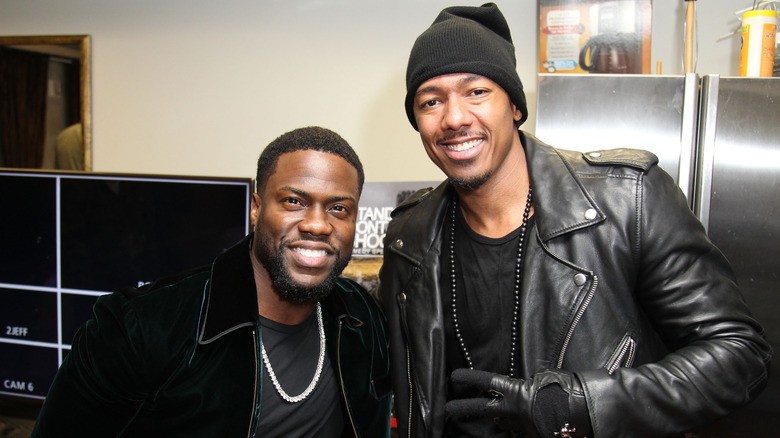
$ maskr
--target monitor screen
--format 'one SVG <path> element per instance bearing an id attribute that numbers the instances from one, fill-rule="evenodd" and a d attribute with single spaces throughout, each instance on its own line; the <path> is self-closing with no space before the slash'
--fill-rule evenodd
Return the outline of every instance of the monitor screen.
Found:
<path id="1" fill-rule="evenodd" d="M 136 286 L 195 267 L 209 264 L 219 254 L 245 236 L 249 230 L 249 203 L 252 185 L 249 178 L 204 178 L 8 171 L 0 171 L 0 269 L 0 358 L 14 358 L 0 361 L 0 393 L 37 398 L 44 398 L 76 331 L 92 314 L 92 307 L 98 296 L 129 286 Z"/>

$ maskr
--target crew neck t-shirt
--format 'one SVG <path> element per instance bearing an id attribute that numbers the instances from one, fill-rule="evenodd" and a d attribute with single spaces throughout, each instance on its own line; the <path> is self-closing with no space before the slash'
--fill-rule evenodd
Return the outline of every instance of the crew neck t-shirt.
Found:
<path id="1" fill-rule="evenodd" d="M 315 388 L 308 397 L 298 403 L 290 403 L 281 397 L 274 386 L 264 362 L 259 364 L 262 368 L 262 393 L 260 417 L 257 429 L 257 436 L 270 437 L 340 437 L 344 426 L 344 421 L 337 378 L 326 351 L 321 377 Z M 316 310 L 305 321 L 296 325 L 285 325 L 260 316 L 262 341 L 278 381 L 285 392 L 292 397 L 299 395 L 308 387 L 316 371 L 320 349 L 320 341 Z"/>

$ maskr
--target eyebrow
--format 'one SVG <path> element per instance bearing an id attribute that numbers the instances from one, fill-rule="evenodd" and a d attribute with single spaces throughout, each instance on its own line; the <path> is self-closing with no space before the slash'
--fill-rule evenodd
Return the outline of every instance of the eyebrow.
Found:
<path id="1" fill-rule="evenodd" d="M 484 76 L 478 75 L 470 75 L 463 78 L 458 81 L 458 85 L 462 85 L 479 80 L 484 78 Z M 418 95 L 423 93 L 439 91 L 440 87 L 435 85 L 430 85 L 423 88 L 418 89 L 418 90 L 414 95 Z"/>
<path id="2" fill-rule="evenodd" d="M 289 186 L 285 186 L 280 189 L 292 192 L 302 197 L 308 198 L 312 196 L 309 192 L 293 187 Z M 329 202 L 351 201 L 357 204 L 357 200 L 351 196 L 331 196 L 327 198 Z"/>

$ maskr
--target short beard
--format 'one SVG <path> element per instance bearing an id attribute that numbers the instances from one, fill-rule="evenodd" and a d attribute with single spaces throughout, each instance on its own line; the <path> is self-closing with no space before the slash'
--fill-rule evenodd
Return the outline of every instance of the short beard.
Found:
<path id="1" fill-rule="evenodd" d="M 468 179 L 464 178 L 450 177 L 451 184 L 457 188 L 470 191 L 476 190 L 488 181 L 492 175 L 492 171 L 485 172 L 485 174 Z"/>
<path id="2" fill-rule="evenodd" d="M 295 305 L 306 305 L 316 303 L 326 298 L 334 288 L 338 277 L 349 262 L 349 257 L 342 257 L 341 252 L 337 250 L 335 255 L 337 260 L 327 277 L 320 283 L 312 286 L 305 286 L 295 282 L 291 276 L 282 254 L 284 249 L 289 242 L 281 242 L 275 253 L 273 249 L 273 242 L 266 236 L 261 236 L 258 248 L 254 251 L 257 257 L 267 271 L 278 294 L 281 299 Z"/>

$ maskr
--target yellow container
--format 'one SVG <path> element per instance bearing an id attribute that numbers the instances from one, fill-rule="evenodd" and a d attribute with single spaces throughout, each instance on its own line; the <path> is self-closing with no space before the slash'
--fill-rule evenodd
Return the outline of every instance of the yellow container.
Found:
<path id="1" fill-rule="evenodd" d="M 773 10 L 753 10 L 744 13 L 742 19 L 742 46 L 740 60 L 740 76 L 765 77 L 771 77 L 773 73 L 774 56 L 778 14 Z"/>

